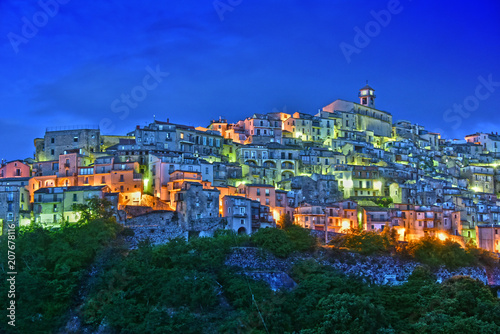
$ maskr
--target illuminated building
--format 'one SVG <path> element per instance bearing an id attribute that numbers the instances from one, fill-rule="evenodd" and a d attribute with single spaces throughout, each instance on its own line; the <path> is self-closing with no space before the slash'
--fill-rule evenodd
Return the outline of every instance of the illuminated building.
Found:
<path id="1" fill-rule="evenodd" d="M 87 200 L 94 197 L 103 198 L 105 193 L 109 192 L 109 187 L 105 186 L 72 186 L 68 187 L 58 187 L 42 188 L 34 192 L 33 213 L 34 211 L 35 222 L 44 225 L 59 226 L 63 221 L 73 223 L 80 219 L 78 212 L 74 211 L 73 205 L 78 204 L 86 204 Z"/>
<path id="2" fill-rule="evenodd" d="M 21 177 L 25 178 L 31 176 L 31 173 L 30 166 L 26 164 L 19 160 L 15 160 L 10 162 L 4 163 L 0 166 L 0 179 L 5 178 L 17 178 Z"/>
<path id="3" fill-rule="evenodd" d="M 27 177 L 0 178 L 0 222 L 3 227 L 1 231 L 5 232 L 7 228 L 7 224 L 15 224 L 16 228 L 18 226 L 29 225 L 31 219 L 30 214 L 30 196 L 27 187 L 29 180 L 29 176 Z"/>

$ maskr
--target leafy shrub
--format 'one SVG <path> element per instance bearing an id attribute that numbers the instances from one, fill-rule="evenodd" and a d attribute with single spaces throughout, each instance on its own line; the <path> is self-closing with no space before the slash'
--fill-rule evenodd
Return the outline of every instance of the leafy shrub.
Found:
<path id="1" fill-rule="evenodd" d="M 60 228 L 51 230 L 33 225 L 19 230 L 16 240 L 16 263 L 17 267 L 16 286 L 16 332 L 28 333 L 51 332 L 65 321 L 64 315 L 73 301 L 74 296 L 85 273 L 97 254 L 114 239 L 117 233 L 122 229 L 113 219 L 97 219 L 87 223 L 65 224 Z M 12 331 L 12 327 L 1 328 L 7 324 L 3 321 L 0 325 L 0 332 L 5 333 Z M 0 301 L 3 305 L 7 305 L 7 294 L 1 294 Z M 5 279 L 2 286 L 3 291 L 9 291 Z M 5 235 L 1 243 L 2 247 L 6 247 Z M 2 265 L 6 267 L 6 259 L 2 257 Z M 8 252 L 2 249 L 2 255 Z"/>
<path id="2" fill-rule="evenodd" d="M 472 265 L 476 263 L 474 256 L 470 253 L 469 253 L 457 243 L 447 239 L 447 240 L 442 241 L 434 237 L 427 236 L 415 241 L 413 241 L 408 244 L 408 248 L 409 254 L 413 256 L 417 260 L 431 266 L 435 266 L 444 265 L 448 267 L 454 268 L 462 266 Z"/>
<path id="3" fill-rule="evenodd" d="M 270 251 L 275 255 L 279 257 L 285 257 L 296 251 L 308 251 L 314 249 L 317 242 L 315 238 L 311 235 L 309 230 L 294 225 L 285 230 L 268 228 L 259 230 L 252 235 L 252 242 L 256 245 Z"/>
<path id="4" fill-rule="evenodd" d="M 254 244 L 270 251 L 275 255 L 279 257 L 285 257 L 294 251 L 293 244 L 286 232 L 284 230 L 271 228 L 266 228 L 264 229 L 260 229 L 252 235 L 252 240 Z"/>
<path id="5" fill-rule="evenodd" d="M 361 254 L 368 255 L 379 253 L 388 252 L 391 242 L 386 234 L 379 234 L 379 233 L 360 230 L 351 229 L 347 234 L 338 236 L 333 239 L 330 243 L 338 247 L 344 247 Z"/>

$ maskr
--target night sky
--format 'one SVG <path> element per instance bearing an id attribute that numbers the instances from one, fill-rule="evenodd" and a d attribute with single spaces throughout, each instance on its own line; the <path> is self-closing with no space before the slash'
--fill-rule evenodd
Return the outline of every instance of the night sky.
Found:
<path id="1" fill-rule="evenodd" d="M 156 118 L 189 125 L 207 126 L 211 120 L 222 116 L 233 122 L 256 113 L 277 111 L 314 113 L 337 98 L 358 102 L 357 91 L 368 81 L 377 93 L 376 106 L 393 114 L 394 120 L 407 119 L 454 138 L 478 131 L 500 131 L 498 109 L 500 102 L 500 1 L 347 1 L 278 1 L 234 0 L 184 1 L 114 0 L 102 1 L 62 0 L 56 9 L 53 4 L 55 0 L 29 1 L 0 1 L 0 85 L 0 142 L 0 157 L 9 160 L 34 156 L 33 138 L 43 136 L 46 127 L 89 124 L 100 125 L 104 134 L 123 134 Z M 467 109 L 454 109 L 453 105 L 466 103 Z M 46 9 L 51 15 L 45 13 L 42 3 L 52 3 Z"/>

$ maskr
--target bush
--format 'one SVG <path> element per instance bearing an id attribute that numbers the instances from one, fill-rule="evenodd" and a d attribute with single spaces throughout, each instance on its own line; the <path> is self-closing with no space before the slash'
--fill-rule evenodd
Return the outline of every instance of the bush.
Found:
<path id="1" fill-rule="evenodd" d="M 285 257 L 292 253 L 294 249 L 293 244 L 286 232 L 284 230 L 271 228 L 266 228 L 264 229 L 260 229 L 252 235 L 252 240 L 254 244 L 258 246 L 268 250 L 278 257 Z"/>
<path id="2" fill-rule="evenodd" d="M 285 230 L 268 228 L 259 230 L 251 236 L 254 244 L 268 250 L 278 257 L 285 257 L 296 251 L 308 251 L 314 249 L 317 242 L 315 237 L 311 235 L 309 230 L 294 225 Z"/>
<path id="3" fill-rule="evenodd" d="M 23 333 L 45 333 L 52 332 L 66 320 L 64 316 L 74 299 L 75 294 L 88 268 L 97 254 L 113 240 L 122 227 L 112 219 L 98 219 L 86 223 L 66 224 L 57 229 L 45 229 L 38 226 L 32 226 L 19 230 L 16 241 L 16 261 L 18 274 L 16 278 L 16 302 L 19 306 L 16 311 L 16 332 Z M 13 328 L 3 328 L 7 321 L 0 323 L 0 333 L 10 333 Z M 7 305 L 6 294 L 1 294 L 0 301 L 3 305 Z M 8 291 L 7 281 L 3 280 L 2 291 Z M 6 260 L 2 256 L 3 268 L 7 267 Z M 4 236 L 0 244 L 5 247 L 6 241 Z M 2 249 L 3 255 L 8 253 Z"/>
<path id="4" fill-rule="evenodd" d="M 317 244 L 317 239 L 311 235 L 309 230 L 296 225 L 294 225 L 285 230 L 289 238 L 292 243 L 294 251 L 310 251 L 314 249 Z"/>
<path id="5" fill-rule="evenodd" d="M 431 266 L 437 266 L 444 265 L 451 268 L 476 264 L 476 260 L 472 254 L 468 252 L 457 243 L 450 240 L 442 241 L 434 237 L 427 236 L 415 241 L 413 241 L 408 244 L 408 248 L 409 254 L 413 256 L 417 260 Z"/>
<path id="6" fill-rule="evenodd" d="M 335 237 L 330 243 L 338 247 L 344 247 L 356 252 L 366 255 L 370 255 L 376 253 L 380 253 L 387 252 L 391 246 L 391 242 L 387 234 L 379 234 L 375 232 L 371 232 L 360 230 L 351 229 L 347 234 Z"/>

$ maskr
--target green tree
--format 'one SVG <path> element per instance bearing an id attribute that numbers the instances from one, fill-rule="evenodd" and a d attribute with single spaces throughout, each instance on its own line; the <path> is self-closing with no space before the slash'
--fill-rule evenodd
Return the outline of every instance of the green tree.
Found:
<path id="1" fill-rule="evenodd" d="M 105 198 L 100 198 L 95 196 L 86 200 L 85 204 L 73 204 L 73 210 L 78 212 L 80 217 L 79 222 L 86 222 L 97 219 L 109 219 L 114 216 L 114 211 L 112 207 L 112 202 Z"/>
<path id="2" fill-rule="evenodd" d="M 288 213 L 281 215 L 277 223 L 278 226 L 282 229 L 287 229 L 293 226 L 293 221 Z"/>

